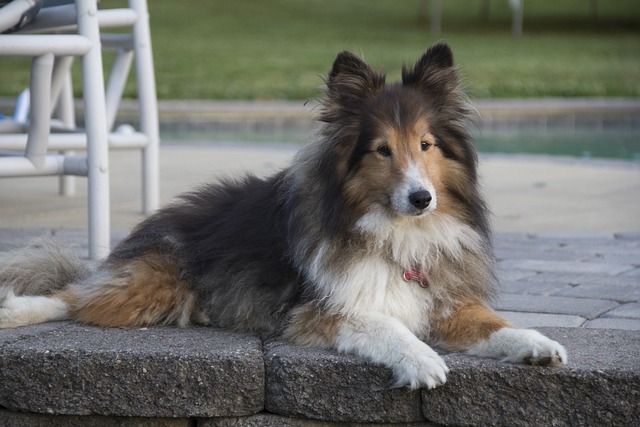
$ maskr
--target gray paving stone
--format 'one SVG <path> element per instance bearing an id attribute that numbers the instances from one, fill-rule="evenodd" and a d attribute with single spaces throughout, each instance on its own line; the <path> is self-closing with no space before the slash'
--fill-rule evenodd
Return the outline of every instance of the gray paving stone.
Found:
<path id="1" fill-rule="evenodd" d="M 541 272 L 575 272 L 595 274 L 601 274 L 616 275 L 633 269 L 633 266 L 625 264 L 599 263 L 595 262 L 564 261 L 534 260 L 505 260 L 498 262 L 501 269 L 514 269 Z"/>
<path id="2" fill-rule="evenodd" d="M 254 335 L 204 328 L 178 328 L 160 327 L 145 329 L 104 329 L 63 322 L 57 328 L 36 326 L 11 330 L 12 339 L 5 340 L 0 348 L 0 406 L 16 411 L 78 415 L 101 415 L 155 417 L 232 416 L 249 415 L 260 411 L 264 406 L 264 368 L 261 340 Z"/>
<path id="3" fill-rule="evenodd" d="M 579 316 L 554 314 L 534 313 L 529 313 L 506 311 L 498 311 L 499 314 L 504 317 L 515 325 L 521 328 L 546 327 L 580 327 L 585 323 L 586 319 Z"/>
<path id="4" fill-rule="evenodd" d="M 62 245 L 68 246 L 78 252 L 81 257 L 88 257 L 88 231 L 79 229 L 18 229 L 0 228 L 0 263 L 11 256 L 11 252 L 25 247 L 33 243 L 37 243 L 38 239 L 51 239 Z M 128 230 L 112 230 L 111 235 L 111 244 L 113 248 L 128 235 Z"/>
<path id="5" fill-rule="evenodd" d="M 498 310 L 537 313 L 562 314 L 580 316 L 589 319 L 593 319 L 606 312 L 618 306 L 617 302 L 597 299 L 575 298 L 547 296 L 510 294 L 505 293 L 493 304 L 493 308 Z"/>
<path id="6" fill-rule="evenodd" d="M 524 280 L 532 282 L 552 282 L 571 285 L 573 286 L 583 284 L 601 284 L 613 286 L 620 284 L 627 285 L 640 285 L 640 281 L 627 277 L 622 274 L 615 275 L 601 274 L 589 274 L 581 272 L 572 272 L 541 272 L 533 275 L 529 275 L 518 280 Z M 522 270 L 513 270 L 517 272 Z"/>
<path id="7" fill-rule="evenodd" d="M 554 281 L 539 281 L 534 279 L 536 278 L 532 276 L 524 280 L 510 281 L 501 281 L 501 291 L 504 293 L 510 293 L 530 295 L 550 295 L 561 291 L 567 288 L 571 288 L 571 285 Z"/>
<path id="8" fill-rule="evenodd" d="M 532 234 L 532 239 L 538 239 L 548 241 L 560 241 L 565 243 L 570 242 L 591 242 L 610 241 L 614 241 L 616 238 L 615 234 L 607 232 L 583 232 L 579 233 L 573 232 L 537 232 Z"/>
<path id="9" fill-rule="evenodd" d="M 586 274 L 578 272 L 545 272 L 535 273 L 524 270 L 505 270 L 499 269 L 498 278 L 512 292 L 542 294 L 557 291 L 565 291 L 570 295 L 575 294 L 570 290 L 580 285 L 590 285 L 584 287 L 586 297 L 602 297 L 619 301 L 636 301 L 640 287 L 640 277 L 630 277 L 624 274 L 614 276 L 599 274 Z M 575 295 L 580 296 L 580 291 L 576 291 Z"/>
<path id="10" fill-rule="evenodd" d="M 581 254 L 592 255 L 598 254 L 602 256 L 637 254 L 640 249 L 640 240 L 622 240 L 613 238 L 594 239 L 590 238 L 588 236 L 584 238 L 579 237 L 562 239 L 546 238 L 542 239 L 538 238 L 534 238 L 530 241 L 535 243 L 536 246 L 545 247 L 549 250 L 558 251 L 573 252 Z"/>
<path id="11" fill-rule="evenodd" d="M 49 322 L 30 327 L 10 329 L 0 329 L 0 348 L 17 341 L 26 341 L 37 342 L 43 334 L 54 334 L 61 328 L 68 324 L 65 322 Z"/>
<path id="12" fill-rule="evenodd" d="M 634 238 L 622 239 L 618 238 L 615 233 L 601 232 L 589 232 L 585 231 L 576 233 L 540 232 L 534 233 L 531 240 L 537 240 L 543 242 L 547 242 L 550 244 L 557 244 L 561 246 L 609 246 L 613 247 L 622 244 L 632 246 L 637 245 L 640 240 L 632 239 Z"/>
<path id="13" fill-rule="evenodd" d="M 499 268 L 496 270 L 496 274 L 500 282 L 513 281 L 521 280 L 522 279 L 531 277 L 536 276 L 537 273 L 531 271 L 527 271 L 510 269 L 503 269 Z"/>
<path id="14" fill-rule="evenodd" d="M 605 257 L 607 261 L 613 261 L 617 258 L 627 257 L 631 260 L 637 259 L 636 255 L 640 254 L 640 248 L 633 243 L 627 243 L 612 241 L 596 241 L 586 242 L 582 239 L 572 241 L 562 240 L 540 239 L 533 238 L 527 241 L 517 242 L 496 242 L 495 249 L 499 258 L 514 259 L 535 259 L 542 260 L 571 261 L 592 260 Z M 628 263 L 619 259 L 617 263 Z"/>
<path id="15" fill-rule="evenodd" d="M 538 272 L 540 273 L 530 274 L 518 280 L 534 283 L 553 283 L 561 285 L 577 285 L 583 283 L 591 283 L 589 280 L 595 275 L 591 274 L 583 274 L 576 272 Z M 512 270 L 516 272 L 523 270 Z M 611 277 L 609 276 L 598 276 L 601 277 Z"/>
<path id="16" fill-rule="evenodd" d="M 556 292 L 551 294 L 559 296 L 587 298 L 604 299 L 612 300 L 620 302 L 632 302 L 640 300 L 640 284 L 632 280 L 618 276 L 603 278 L 602 281 L 594 283 L 585 283 L 560 289 Z"/>
<path id="17" fill-rule="evenodd" d="M 640 246 L 637 242 L 625 241 L 619 241 L 615 240 L 610 242 L 598 243 L 596 242 L 585 245 L 581 245 L 577 243 L 572 244 L 565 247 L 566 249 L 584 253 L 602 259 L 607 262 L 628 263 L 637 263 L 640 256 Z"/>
<path id="18" fill-rule="evenodd" d="M 507 242 L 524 242 L 528 241 L 532 239 L 532 235 L 530 233 L 512 232 L 507 232 L 494 235 L 494 243 Z"/>
<path id="19" fill-rule="evenodd" d="M 534 253 L 541 253 L 552 248 L 559 248 L 560 246 L 553 242 L 532 238 L 514 239 L 502 239 L 500 235 L 494 237 L 494 248 L 497 250 L 529 250 Z"/>
<path id="20" fill-rule="evenodd" d="M 628 240 L 636 242 L 640 242 L 640 231 L 636 231 L 634 232 L 620 232 L 614 233 L 614 236 L 616 240 L 623 241 L 628 241 Z"/>
<path id="21" fill-rule="evenodd" d="M 43 229 L 27 229 L 29 230 L 20 229 L 0 228 L 0 251 L 9 251 L 17 249 L 26 245 L 31 240 L 36 238 L 50 235 L 50 231 Z"/>
<path id="22" fill-rule="evenodd" d="M 569 366 L 561 369 L 533 367 L 508 364 L 486 359 L 476 359 L 462 355 L 452 354 L 444 357 L 451 370 L 448 381 L 444 386 L 431 390 L 423 390 L 423 411 L 427 420 L 444 425 L 556 426 L 574 426 L 635 425 L 640 417 L 640 366 L 632 355 L 640 353 L 640 335 L 633 331 L 620 331 L 574 328 L 540 328 L 541 332 L 563 344 L 569 353 Z"/>
<path id="23" fill-rule="evenodd" d="M 640 268 L 637 267 L 633 269 L 622 273 L 621 274 L 620 276 L 626 277 L 630 277 L 635 279 L 640 285 Z"/>
<path id="24" fill-rule="evenodd" d="M 613 318 L 625 318 L 636 319 L 640 320 L 640 303 L 629 303 L 621 305 L 605 313 L 604 313 L 602 317 Z"/>
<path id="25" fill-rule="evenodd" d="M 385 367 L 367 362 L 362 358 L 319 349 L 300 348 L 282 341 L 274 340 L 265 342 L 266 390 L 265 409 L 270 412 L 289 417 L 296 417 L 345 422 L 364 422 L 397 423 L 424 421 L 420 408 L 420 392 L 402 388 L 389 388 L 393 385 L 392 372 Z"/>
<path id="26" fill-rule="evenodd" d="M 612 329 L 627 330 L 640 331 L 640 320 L 636 319 L 614 318 L 597 318 L 599 319 L 588 320 L 583 326 L 584 328 L 597 329 Z"/>
<path id="27" fill-rule="evenodd" d="M 637 268 L 640 264 L 640 250 L 631 251 L 629 250 L 624 253 L 606 253 L 598 252 L 594 253 L 592 257 L 584 258 L 583 261 L 589 261 L 609 263 L 622 264 L 627 264 L 633 267 Z"/>
<path id="28" fill-rule="evenodd" d="M 537 260 L 554 261 L 584 261 L 593 259 L 595 255 L 591 253 L 581 252 L 549 250 L 548 248 L 540 248 L 541 250 L 537 252 L 527 248 L 497 248 L 495 251 L 495 256 L 498 261 L 509 260 L 529 260 L 533 259 Z"/>

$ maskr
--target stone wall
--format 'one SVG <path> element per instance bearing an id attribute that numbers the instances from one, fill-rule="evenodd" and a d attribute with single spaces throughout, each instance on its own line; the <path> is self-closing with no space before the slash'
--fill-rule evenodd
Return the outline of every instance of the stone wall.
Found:
<path id="1" fill-rule="evenodd" d="M 640 418 L 640 368 L 637 357 L 640 352 L 640 335 L 633 331 L 546 328 L 543 332 L 565 344 L 572 358 L 568 368 L 558 369 L 519 366 L 454 354 L 444 356 L 451 370 L 447 384 L 432 391 L 390 388 L 391 374 L 389 370 L 354 357 L 316 349 L 302 349 L 281 341 L 262 341 L 255 335 L 204 328 L 102 329 L 61 322 L 0 332 L 0 407 L 0 426 L 255 426 L 259 425 L 298 426 L 389 424 L 448 425 L 631 425 Z"/>

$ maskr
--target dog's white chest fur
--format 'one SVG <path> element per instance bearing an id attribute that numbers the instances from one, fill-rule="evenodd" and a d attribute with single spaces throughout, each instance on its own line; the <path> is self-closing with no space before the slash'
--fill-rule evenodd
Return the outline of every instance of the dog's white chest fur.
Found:
<path id="1" fill-rule="evenodd" d="M 422 335 L 428 332 L 427 314 L 433 307 L 433 299 L 430 290 L 413 281 L 406 282 L 402 274 L 413 267 L 426 272 L 437 263 L 440 257 L 444 255 L 455 258 L 459 257 L 464 249 L 479 247 L 481 241 L 479 235 L 469 227 L 447 216 L 432 216 L 429 220 L 392 223 L 380 213 L 370 213 L 361 218 L 357 225 L 358 230 L 373 239 L 373 247 L 362 251 L 361 255 L 342 262 L 335 263 L 336 253 L 331 243 L 325 240 L 316 251 L 307 273 L 327 306 L 344 316 L 350 316 L 374 312 L 397 318 L 415 334 Z"/>
<path id="2" fill-rule="evenodd" d="M 440 256 L 447 255 L 458 260 L 465 248 L 475 252 L 481 250 L 482 240 L 479 234 L 469 226 L 448 215 L 435 213 L 416 218 L 408 217 L 403 217 L 393 220 L 383 211 L 374 211 L 363 216 L 356 224 L 356 228 L 363 233 L 372 237 L 375 243 L 383 250 L 387 250 L 395 263 L 406 268 L 419 266 L 426 269 L 438 262 Z"/>

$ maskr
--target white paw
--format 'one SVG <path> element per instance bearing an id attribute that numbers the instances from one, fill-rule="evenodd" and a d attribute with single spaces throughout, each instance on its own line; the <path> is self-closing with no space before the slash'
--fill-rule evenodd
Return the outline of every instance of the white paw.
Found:
<path id="1" fill-rule="evenodd" d="M 567 353 L 563 346 L 557 342 L 550 339 L 534 330 L 520 329 L 516 340 L 520 342 L 519 349 L 505 359 L 510 362 L 523 363 L 538 366 L 547 366 L 560 367 L 565 365 L 568 361 Z"/>
<path id="2" fill-rule="evenodd" d="M 434 388 L 445 383 L 447 374 L 449 369 L 443 359 L 433 350 L 425 344 L 410 348 L 407 352 L 403 354 L 399 364 L 393 366 L 395 381 L 394 387 L 398 387 L 407 386 L 412 389 L 423 387 L 430 389 Z"/>
<path id="3" fill-rule="evenodd" d="M 17 296 L 10 290 L 0 302 L 0 329 L 11 328 L 58 320 L 63 320 L 68 318 L 68 310 L 66 304 L 62 301 L 57 299 L 40 296 Z"/>
<path id="4" fill-rule="evenodd" d="M 504 328 L 492 334 L 489 339 L 478 344 L 468 352 L 479 356 L 500 358 L 504 361 L 516 363 L 523 363 L 538 366 L 547 366 L 560 367 L 565 365 L 568 361 L 567 353 L 563 346 L 557 342 L 550 339 L 534 330 L 526 329 L 520 329 Z"/>

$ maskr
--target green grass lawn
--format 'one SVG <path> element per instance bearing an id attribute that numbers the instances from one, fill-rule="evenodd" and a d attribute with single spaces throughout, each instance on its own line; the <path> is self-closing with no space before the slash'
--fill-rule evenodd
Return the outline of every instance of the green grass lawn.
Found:
<path id="1" fill-rule="evenodd" d="M 161 99 L 307 99 L 316 97 L 336 53 L 345 49 L 355 51 L 376 67 L 386 70 L 392 80 L 398 78 L 401 64 L 413 62 L 432 43 L 445 40 L 452 46 L 469 94 L 474 98 L 488 98 L 557 96 L 640 97 L 640 4 L 638 0 L 599 0 L 597 20 L 589 16 L 589 0 L 525 0 L 525 22 L 523 37 L 515 40 L 510 33 L 511 19 L 507 0 L 492 0 L 490 18 L 486 22 L 479 17 L 481 0 L 445 0 L 443 16 L 443 33 L 437 36 L 431 35 L 427 23 L 419 18 L 419 0 L 245 0 L 239 1 L 149 0 L 158 94 Z M 0 58 L 0 97 L 15 96 L 28 83 L 24 60 Z M 106 0 L 101 3 L 106 6 L 120 1 Z M 135 86 L 129 85 L 127 92 L 132 95 Z"/>

